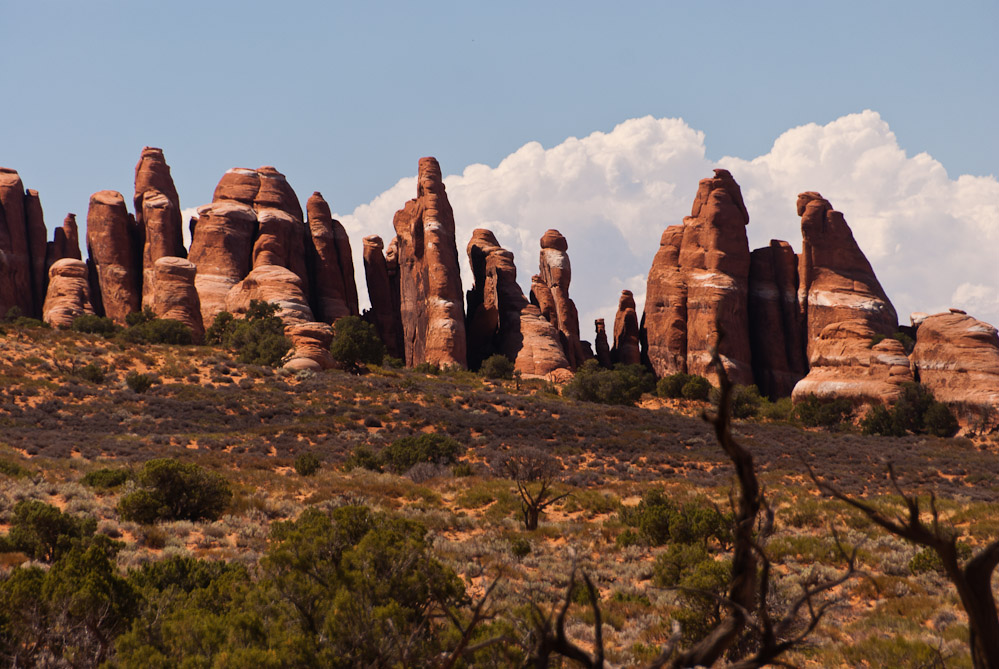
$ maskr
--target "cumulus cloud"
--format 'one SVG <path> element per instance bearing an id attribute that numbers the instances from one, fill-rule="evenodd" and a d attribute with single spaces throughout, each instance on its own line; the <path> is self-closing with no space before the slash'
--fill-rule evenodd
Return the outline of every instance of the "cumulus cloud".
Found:
<path id="1" fill-rule="evenodd" d="M 908 157 L 886 123 L 876 112 L 867 111 L 842 117 L 826 125 L 809 124 L 783 132 L 767 154 L 751 159 L 728 157 L 713 162 L 706 157 L 704 135 L 679 119 L 638 118 L 622 122 L 609 133 L 599 132 L 546 149 L 536 142 L 528 143 L 493 167 L 477 164 L 444 179 L 456 219 L 458 244 L 466 288 L 472 283 L 463 249 L 475 227 L 488 227 L 515 256 L 520 284 L 526 288 L 537 269 L 540 236 L 549 228 L 559 229 L 567 237 L 573 269 L 571 293 L 579 308 L 583 337 L 591 339 L 593 318 L 612 320 L 621 288 L 631 289 L 642 312 L 646 277 L 663 230 L 688 215 L 698 180 L 710 175 L 713 166 L 729 169 L 741 185 L 751 219 L 748 230 L 751 247 L 763 246 L 772 238 L 784 239 L 800 250 L 800 226 L 795 210 L 796 194 L 806 190 L 819 191 L 843 213 L 904 322 L 911 311 L 937 312 L 956 305 L 991 323 L 999 323 L 996 268 L 999 257 L 999 181 L 994 177 L 961 176 L 951 180 L 941 164 L 925 153 Z M 379 233 L 387 242 L 392 236 L 392 216 L 416 191 L 416 176 L 401 180 L 372 201 L 340 217 L 354 242 L 360 292 L 364 292 L 360 255 L 360 236 Z"/>

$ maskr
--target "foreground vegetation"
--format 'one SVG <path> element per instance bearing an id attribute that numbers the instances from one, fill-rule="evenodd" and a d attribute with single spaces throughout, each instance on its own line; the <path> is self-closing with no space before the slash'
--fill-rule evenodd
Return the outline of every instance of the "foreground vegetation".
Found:
<path id="1" fill-rule="evenodd" d="M 658 398 L 647 385 L 636 406 L 597 404 L 556 394 L 548 383 L 436 370 L 413 371 L 373 366 L 362 376 L 339 371 L 287 375 L 270 367 L 233 361 L 229 351 L 210 347 L 134 344 L 117 338 L 9 325 L 0 342 L 0 561 L 2 565 L 0 650 L 11 664 L 176 666 L 182 657 L 195 666 L 430 666 L 447 662 L 504 667 L 521 663 L 534 649 L 538 616 L 560 608 L 574 564 L 591 578 L 598 598 L 607 661 L 632 667 L 655 659 L 679 622 L 687 645 L 724 615 L 716 597 L 730 578 L 732 468 L 699 413 L 708 402 L 682 397 Z M 755 414 L 734 427 L 736 437 L 752 452 L 776 520 L 767 548 L 775 576 L 769 596 L 776 608 L 793 601 L 804 582 L 845 572 L 851 552 L 869 577 L 837 585 L 839 604 L 789 661 L 814 665 L 969 666 L 966 617 L 934 556 L 884 531 L 843 501 L 820 497 L 805 468 L 890 514 L 904 503 L 885 476 L 884 460 L 890 458 L 905 486 L 937 491 L 937 507 L 967 555 L 998 535 L 996 442 L 913 434 L 902 437 L 868 437 L 845 421 L 834 431 L 808 428 L 808 416 Z M 585 650 L 595 648 L 594 608 L 581 584 L 571 592 L 564 632 Z M 526 529 L 523 488 L 535 499 L 542 483 L 523 462 L 531 452 L 546 455 L 549 491 L 535 530 Z M 197 491 L 191 507 L 171 508 L 178 495 L 171 485 Z M 464 638 L 487 591 L 484 619 Z M 150 380 L 141 393 L 127 381 L 131 373 Z"/>

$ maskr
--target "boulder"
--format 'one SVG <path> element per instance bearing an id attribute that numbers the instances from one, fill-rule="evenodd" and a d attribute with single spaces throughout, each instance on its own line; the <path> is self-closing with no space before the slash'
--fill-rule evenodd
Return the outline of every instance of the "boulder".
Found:
<path id="1" fill-rule="evenodd" d="M 195 283 L 201 305 L 202 319 L 207 328 L 211 325 L 216 315 L 225 309 L 226 297 L 231 288 L 249 273 L 254 236 L 257 224 L 256 214 L 250 206 L 236 201 L 220 201 L 199 208 L 193 230 L 189 259 L 197 268 Z"/>
<path id="2" fill-rule="evenodd" d="M 811 368 L 807 376 L 796 384 L 792 393 L 792 401 L 798 403 L 810 395 L 823 399 L 846 398 L 855 404 L 874 403 L 890 404 L 900 396 L 902 383 L 913 381 L 908 358 L 902 344 L 894 338 L 886 338 L 871 346 L 876 333 L 864 320 L 847 320 L 827 325 L 812 344 Z"/>
<path id="3" fill-rule="evenodd" d="M 773 400 L 790 395 L 795 385 L 808 372 L 804 352 L 804 331 L 797 302 L 797 257 L 788 243 L 780 240 L 772 240 L 769 246 L 751 251 L 748 304 L 753 371 L 755 382 L 761 393 Z"/>
<path id="4" fill-rule="evenodd" d="M 476 369 L 486 358 L 498 353 L 513 361 L 515 369 L 526 376 L 546 377 L 560 369 L 560 379 L 572 374 L 557 331 L 552 323 L 543 318 L 540 309 L 527 300 L 516 280 L 516 270 L 512 253 L 501 247 L 491 231 L 477 228 L 466 248 L 474 279 L 474 285 L 467 295 L 468 314 L 466 328 L 468 339 L 468 358 L 470 367 Z"/>
<path id="5" fill-rule="evenodd" d="M 287 324 L 311 322 L 315 320 L 306 300 L 301 279 L 294 273 L 286 268 L 274 265 L 261 265 L 254 268 L 245 278 L 230 289 L 225 298 L 225 310 L 235 315 L 244 314 L 248 311 L 252 300 L 258 300 L 274 304 L 278 307 L 276 315 Z"/>
<path id="6" fill-rule="evenodd" d="M 333 331 L 329 324 L 318 322 L 306 322 L 285 326 L 284 335 L 292 342 L 293 348 L 285 358 L 283 367 L 292 371 L 307 370 L 319 371 L 332 368 L 335 364 L 330 352 L 330 346 L 333 336 Z"/>
<path id="7" fill-rule="evenodd" d="M 898 324 L 896 312 L 877 279 L 869 262 L 856 242 L 842 213 L 832 209 L 830 203 L 815 192 L 805 192 L 798 195 L 797 210 L 800 217 L 803 241 L 799 264 L 798 301 L 806 331 L 807 353 L 809 357 L 820 333 L 830 324 L 850 320 L 862 320 L 877 334 L 889 336 L 896 331 Z"/>
<path id="8" fill-rule="evenodd" d="M 307 202 L 308 226 L 312 243 L 308 247 L 310 259 L 313 291 L 312 296 L 315 314 L 324 322 L 331 323 L 344 316 L 358 314 L 358 302 L 350 244 L 345 230 L 339 221 L 332 218 L 330 207 L 319 192 L 314 192 Z M 381 255 L 380 245 L 377 253 Z"/>
<path id="9" fill-rule="evenodd" d="M 615 320 L 613 338 L 613 346 L 610 352 L 611 361 L 616 364 L 641 364 L 641 355 L 639 343 L 639 325 L 633 293 L 629 290 L 623 290 L 621 294 Z"/>
<path id="10" fill-rule="evenodd" d="M 920 382 L 933 393 L 936 399 L 949 405 L 962 423 L 980 432 L 994 430 L 999 424 L 999 336 L 995 327 L 957 310 L 925 316 L 919 322 L 914 350 L 911 355 L 911 363 Z"/>
<path id="11" fill-rule="evenodd" d="M 603 318 L 595 320 L 595 339 L 596 357 L 599 363 L 602 367 L 609 368 L 612 366 L 610 349 L 606 332 L 605 322 Z"/>
<path id="12" fill-rule="evenodd" d="M 86 263 L 78 259 L 63 258 L 56 261 L 49 270 L 48 286 L 43 309 L 43 320 L 54 327 L 69 328 L 76 317 L 94 313 L 90 300 L 88 269 Z"/>
<path id="13" fill-rule="evenodd" d="M 569 288 L 571 280 L 571 266 L 567 252 L 568 247 L 567 240 L 558 230 L 550 229 L 545 232 L 540 241 L 539 278 L 547 289 L 542 289 L 533 299 L 543 314 L 550 314 L 554 309 L 554 320 L 549 319 L 561 333 L 562 343 L 565 355 L 573 371 L 586 360 L 586 355 L 580 341 L 578 314 L 576 307 L 569 295 Z"/>
<path id="14" fill-rule="evenodd" d="M 649 362 L 660 376 L 682 372 L 713 378 L 715 372 L 710 368 L 711 350 L 717 345 L 729 378 L 736 384 L 752 384 L 753 380 L 749 340 L 748 291 L 750 256 L 746 231 L 749 219 L 739 186 L 727 170 L 715 169 L 715 177 L 700 180 L 689 218 L 684 219 L 682 226 L 673 226 L 664 232 L 649 275 L 644 319 Z M 724 332 L 724 338 L 718 343 L 719 332 Z"/>
<path id="15" fill-rule="evenodd" d="M 87 221 L 87 247 L 100 295 L 100 301 L 104 314 L 120 325 L 125 325 L 127 315 L 141 310 L 140 279 L 140 266 L 135 254 L 130 220 L 122 194 L 115 191 L 100 191 L 90 197 Z"/>
<path id="16" fill-rule="evenodd" d="M 203 340 L 205 331 L 202 318 L 201 306 L 195 283 L 197 267 L 188 260 L 178 257 L 164 256 L 155 260 L 153 280 L 154 289 L 150 306 L 158 317 L 180 321 L 190 329 L 195 343 Z"/>
<path id="17" fill-rule="evenodd" d="M 387 350 L 388 355 L 402 360 L 405 354 L 403 345 L 402 326 L 398 296 L 398 266 L 395 262 L 395 273 L 390 273 L 389 264 L 383 252 L 384 242 L 379 236 L 365 236 L 363 240 L 363 262 L 369 301 L 372 308 L 365 313 L 365 318 L 374 325 Z"/>
<path id="18" fill-rule="evenodd" d="M 407 202 L 394 216 L 399 273 L 400 297 L 406 364 L 412 366 L 425 362 L 442 366 L 456 365 L 467 367 L 463 299 L 452 209 L 447 198 L 439 164 L 435 158 L 427 157 L 419 160 L 417 197 Z"/>

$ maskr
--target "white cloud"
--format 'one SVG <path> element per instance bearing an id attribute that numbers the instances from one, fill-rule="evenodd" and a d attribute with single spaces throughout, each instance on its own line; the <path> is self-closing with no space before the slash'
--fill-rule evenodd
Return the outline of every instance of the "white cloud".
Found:
<path id="1" fill-rule="evenodd" d="M 478 163 L 444 179 L 457 223 L 457 240 L 466 290 L 471 282 L 463 249 L 475 227 L 487 227 L 515 254 L 521 286 L 529 286 L 530 275 L 536 273 L 540 237 L 547 228 L 557 228 L 567 237 L 573 270 L 571 293 L 579 308 L 583 338 L 592 339 L 592 319 L 602 317 L 611 325 L 621 288 L 631 289 L 642 312 L 646 276 L 665 226 L 680 223 L 689 212 L 699 179 L 710 175 L 713 166 L 729 169 L 741 185 L 751 219 L 748 231 L 752 248 L 762 246 L 772 238 L 786 239 L 800 250 L 800 226 L 795 210 L 797 192 L 818 190 L 843 213 L 904 322 L 911 311 L 936 312 L 955 305 L 988 322 L 999 323 L 997 264 L 999 260 L 999 181 L 994 177 L 962 176 L 953 181 L 927 153 L 907 157 L 887 124 L 873 111 L 845 116 L 824 126 L 809 124 L 782 133 L 768 154 L 751 159 L 727 157 L 714 163 L 706 158 L 703 133 L 691 129 L 682 119 L 639 118 L 625 121 L 608 133 L 599 132 L 546 149 L 536 142 L 526 144 L 493 168 Z M 416 176 L 403 180 L 351 214 L 340 216 L 351 237 L 360 292 L 364 293 L 360 236 L 376 233 L 390 241 L 392 214 L 416 194 Z"/>

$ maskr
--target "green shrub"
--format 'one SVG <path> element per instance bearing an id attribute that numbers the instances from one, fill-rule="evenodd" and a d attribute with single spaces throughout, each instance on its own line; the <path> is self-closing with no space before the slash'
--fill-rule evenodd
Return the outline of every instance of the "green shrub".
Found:
<path id="1" fill-rule="evenodd" d="M 294 467 L 297 473 L 302 476 L 311 476 L 317 473 L 321 467 L 322 463 L 319 457 L 315 453 L 307 452 L 297 456 L 294 461 Z"/>
<path id="2" fill-rule="evenodd" d="M 677 587 L 688 577 L 692 574 L 701 563 L 713 559 L 707 549 L 701 544 L 672 544 L 656 560 L 653 567 L 653 582 L 657 587 L 666 588 Z"/>
<path id="3" fill-rule="evenodd" d="M 217 520 L 231 501 L 232 494 L 229 484 L 223 477 L 194 464 L 166 458 L 147 461 L 137 477 L 142 489 L 124 496 L 119 503 L 118 510 L 124 520 L 147 523 L 162 519 L 171 520 Z"/>
<path id="4" fill-rule="evenodd" d="M 14 512 L 8 539 L 12 546 L 32 558 L 49 562 L 54 562 L 79 542 L 93 536 L 96 529 L 96 520 L 92 518 L 80 518 L 62 512 L 54 506 L 35 500 L 23 500 L 14 506 Z"/>
<path id="5" fill-rule="evenodd" d="M 109 318 L 101 317 L 91 314 L 84 314 L 73 319 L 69 329 L 76 332 L 102 335 L 106 337 L 112 336 L 121 329 Z"/>
<path id="6" fill-rule="evenodd" d="M 219 345 L 237 353 L 237 360 L 244 363 L 265 366 L 276 366 L 291 347 L 291 343 L 284 335 L 284 324 L 277 314 L 277 305 L 253 299 L 244 319 L 236 319 L 230 312 L 220 312 L 206 332 L 205 343 Z"/>
<path id="7" fill-rule="evenodd" d="M 105 373 L 102 367 L 92 362 L 75 371 L 75 375 L 86 381 L 97 384 L 103 383 L 105 380 Z"/>
<path id="8" fill-rule="evenodd" d="M 525 537 L 517 536 L 510 540 L 510 546 L 511 552 L 518 560 L 524 558 L 532 552 L 531 544 Z"/>
<path id="9" fill-rule="evenodd" d="M 926 432 L 934 436 L 948 438 L 954 436 L 957 432 L 959 428 L 959 424 L 956 418 L 947 406 L 940 402 L 935 401 L 930 406 L 924 415 L 924 424 Z"/>
<path id="10" fill-rule="evenodd" d="M 846 398 L 824 399 L 812 395 L 808 395 L 796 405 L 794 412 L 795 417 L 804 425 L 810 427 L 832 427 L 848 421 L 852 411 L 852 404 Z"/>
<path id="11" fill-rule="evenodd" d="M 860 425 L 863 433 L 869 435 L 892 436 L 899 437 L 904 436 L 906 432 L 896 420 L 894 412 L 890 410 L 882 405 L 878 404 L 870 408 L 867 413 L 861 421 Z"/>
<path id="12" fill-rule="evenodd" d="M 356 374 L 364 364 L 370 364 L 381 365 L 385 355 L 385 348 L 374 326 L 357 316 L 348 316 L 338 319 L 334 325 L 334 334 L 330 347 L 330 351 L 333 358 L 341 367 Z"/>
<path id="13" fill-rule="evenodd" d="M 139 394 L 145 393 L 154 383 L 153 377 L 145 374 L 134 371 L 127 373 L 125 380 L 128 387 L 133 391 Z"/>
<path id="14" fill-rule="evenodd" d="M 918 383 L 912 382 L 901 383 L 901 394 L 893 406 L 892 410 L 900 427 L 906 431 L 917 433 L 923 430 L 924 424 L 924 416 L 935 400 L 931 391 Z"/>
<path id="15" fill-rule="evenodd" d="M 366 469 L 372 471 L 379 472 L 383 471 L 380 459 L 369 447 L 362 445 L 356 446 L 353 452 L 343 463 L 343 470 L 348 471 L 358 468 Z"/>
<path id="16" fill-rule="evenodd" d="M 923 548 L 911 559 L 908 566 L 911 571 L 915 574 L 919 574 L 934 571 L 940 573 L 944 573 L 944 568 L 942 560 L 936 552 L 930 548 Z M 958 558 L 963 561 L 970 559 L 973 553 L 971 546 L 962 542 L 957 542 L 957 548 Z"/>
<path id="17" fill-rule="evenodd" d="M 501 354 L 495 354 L 484 360 L 478 372 L 483 376 L 492 379 L 505 379 L 509 380 L 513 378 L 515 368 L 513 363 L 505 356 Z"/>
<path id="18" fill-rule="evenodd" d="M 460 443 L 445 434 L 435 433 L 430 433 L 404 437 L 394 441 L 382 451 L 381 458 L 382 462 L 386 468 L 400 474 L 405 472 L 418 463 L 424 462 L 441 465 L 449 465 L 454 464 L 465 449 Z"/>
<path id="19" fill-rule="evenodd" d="M 636 507 L 623 507 L 620 513 L 621 519 L 625 524 L 637 528 L 639 538 L 648 545 L 657 546 L 672 542 L 689 544 L 698 543 L 706 546 L 710 539 L 716 540 L 720 546 L 725 546 L 731 542 L 731 516 L 720 512 L 715 508 L 703 501 L 691 501 L 680 506 L 673 502 L 662 490 L 649 490 Z"/>
<path id="20" fill-rule="evenodd" d="M 684 399 L 702 401 L 707 400 L 710 394 L 712 387 L 709 381 L 704 377 L 696 375 L 691 375 L 681 388 L 681 394 Z"/>
<path id="21" fill-rule="evenodd" d="M 936 401 L 931 392 L 920 384 L 912 382 L 902 383 L 900 396 L 890 410 L 880 405 L 871 408 L 861 424 L 864 433 L 885 436 L 904 436 L 907 432 L 926 433 L 941 437 L 951 437 L 959 430 L 958 421 L 946 405 Z"/>
<path id="22" fill-rule="evenodd" d="M 574 378 L 564 389 L 564 396 L 578 400 L 608 404 L 633 405 L 643 393 L 652 391 L 655 387 L 655 377 L 640 365 L 618 365 L 612 370 L 601 368 L 597 360 L 587 360 L 577 371 Z"/>
<path id="23" fill-rule="evenodd" d="M 439 366 L 428 362 L 423 362 L 413 366 L 413 371 L 418 373 L 436 376 L 440 374 L 441 370 Z"/>
<path id="24" fill-rule="evenodd" d="M 733 418 L 742 419 L 751 418 L 757 416 L 766 401 L 760 394 L 758 388 L 754 385 L 745 386 L 743 385 L 736 385 L 733 389 L 731 397 L 731 410 Z"/>
<path id="25" fill-rule="evenodd" d="M 663 377 L 658 381 L 656 391 L 659 396 L 664 398 L 677 399 L 682 397 L 682 390 L 684 386 L 690 379 L 690 375 L 683 373 L 677 373 Z"/>
<path id="26" fill-rule="evenodd" d="M 458 462 L 451 467 L 451 472 L 454 477 L 458 478 L 474 476 L 474 471 L 472 465 L 466 462 Z"/>
<path id="27" fill-rule="evenodd" d="M 30 472 L 18 463 L 4 459 L 0 459 L 0 474 L 12 478 L 19 478 L 28 476 Z"/>
<path id="28" fill-rule="evenodd" d="M 193 343 L 193 336 L 191 330 L 182 322 L 172 319 L 163 319 L 156 317 L 151 308 L 147 307 L 141 312 L 134 312 L 125 317 L 129 327 L 119 334 L 124 341 L 131 343 L 189 345 Z"/>
<path id="29" fill-rule="evenodd" d="M 790 421 L 794 416 L 794 406 L 790 397 L 783 397 L 774 402 L 766 402 L 762 405 L 759 416 L 769 420 L 783 422 Z"/>
<path id="30" fill-rule="evenodd" d="M 129 480 L 132 476 L 131 472 L 127 469 L 103 468 L 89 472 L 81 478 L 81 483 L 93 488 L 103 490 L 108 490 L 122 485 Z"/>

